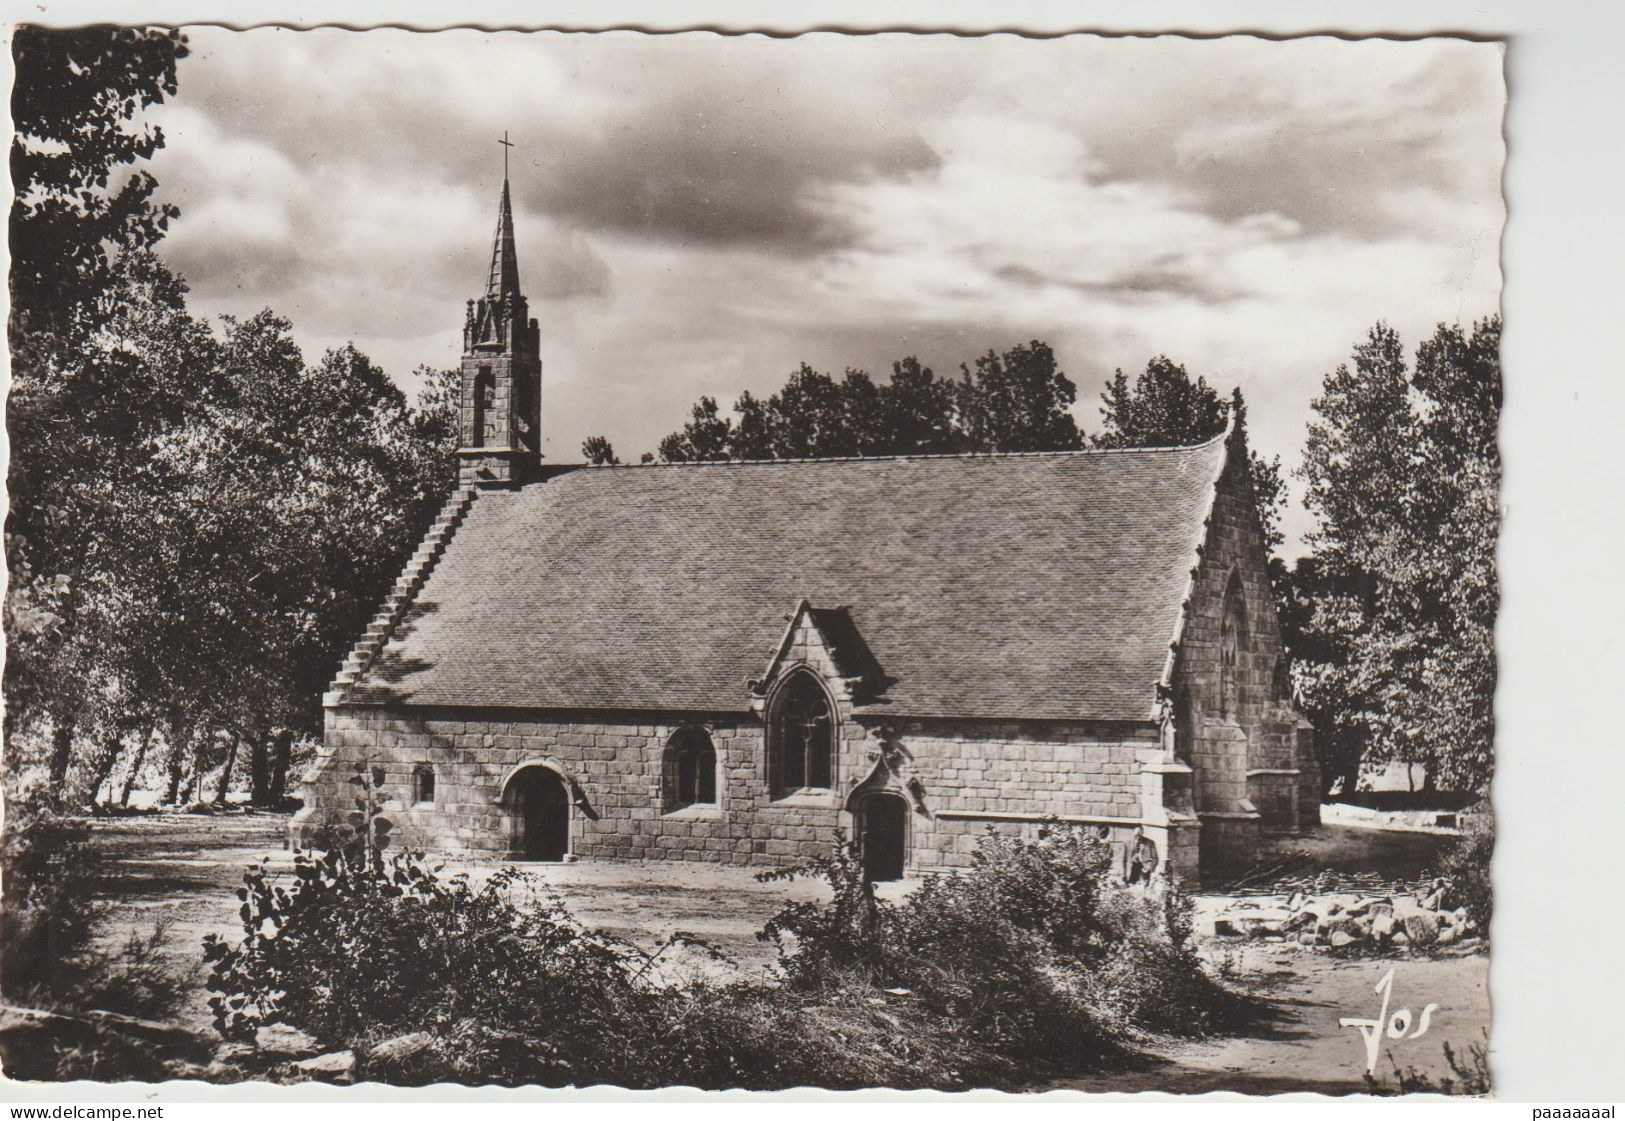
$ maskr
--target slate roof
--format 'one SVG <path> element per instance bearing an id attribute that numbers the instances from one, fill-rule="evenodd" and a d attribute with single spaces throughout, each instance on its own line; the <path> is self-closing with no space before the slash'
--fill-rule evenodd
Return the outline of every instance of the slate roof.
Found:
<path id="1" fill-rule="evenodd" d="M 1021 455 L 877 458 L 576 469 L 514 491 L 481 492 L 402 625 L 351 694 L 351 700 L 439 705 L 742 711 L 749 706 L 748 678 L 759 676 L 801 599 L 859 634 L 886 686 L 867 708 L 899 715 L 1037 719 L 1148 720 L 1225 456 L 1223 437 L 1193 447 Z"/>

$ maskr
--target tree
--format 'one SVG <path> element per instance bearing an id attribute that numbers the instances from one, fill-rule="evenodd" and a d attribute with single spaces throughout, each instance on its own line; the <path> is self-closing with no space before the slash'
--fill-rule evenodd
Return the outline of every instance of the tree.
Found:
<path id="1" fill-rule="evenodd" d="M 173 579 L 159 537 L 165 520 L 158 502 L 175 481 L 154 458 L 179 425 L 212 401 L 218 349 L 205 327 L 185 313 L 183 284 L 149 253 L 129 250 L 111 266 L 105 291 L 94 300 L 80 345 L 44 378 L 20 373 L 11 401 L 13 505 L 7 519 L 8 560 L 15 580 L 9 597 L 23 607 L 50 601 L 50 625 L 7 631 L 12 641 L 6 667 L 8 738 L 27 722 L 44 718 L 54 726 L 49 775 L 57 793 L 63 788 L 76 728 L 125 722 L 151 713 L 134 714 L 177 651 L 155 642 L 169 617 L 161 589 Z"/>
<path id="2" fill-rule="evenodd" d="M 732 424 L 727 418 L 721 416 L 716 400 L 711 397 L 702 397 L 692 410 L 691 419 L 680 432 L 670 434 L 662 440 L 659 446 L 659 457 L 666 462 L 681 462 L 729 459 Z"/>
<path id="3" fill-rule="evenodd" d="M 1146 367 L 1131 386 L 1126 374 L 1119 368 L 1102 395 L 1103 430 L 1092 438 L 1092 445 L 1101 448 L 1179 446 L 1202 442 L 1224 430 L 1228 412 L 1217 391 L 1200 376 L 1193 381 L 1184 367 L 1160 355 L 1149 360 Z"/>
<path id="4" fill-rule="evenodd" d="M 1315 401 L 1302 470 L 1318 529 L 1308 538 L 1314 551 L 1313 581 L 1305 581 L 1304 634 L 1321 659 L 1307 663 L 1304 690 L 1317 731 L 1333 747 L 1345 790 L 1357 782 L 1359 760 L 1423 765 L 1429 788 L 1442 781 L 1460 789 L 1486 789 L 1493 769 L 1494 616 L 1499 605 L 1493 554 L 1499 528 L 1499 461 L 1495 441 L 1500 407 L 1499 320 L 1477 322 L 1470 333 L 1443 323 L 1419 348 L 1413 375 L 1396 332 L 1380 322 L 1354 351 L 1354 369 L 1338 366 Z"/>
<path id="5" fill-rule="evenodd" d="M 594 436 L 586 439 L 582 446 L 582 454 L 588 462 L 597 465 L 619 465 L 620 461 L 615 454 L 612 444 L 604 436 Z"/>
<path id="6" fill-rule="evenodd" d="M 909 356 L 893 364 L 892 377 L 884 392 L 884 426 L 895 454 L 946 454 L 962 450 L 965 440 L 956 423 L 956 386 L 954 382 L 937 378 L 929 367 L 922 366 L 916 357 Z"/>
<path id="7" fill-rule="evenodd" d="M 13 56 L 16 71 L 11 103 L 14 132 L 9 162 L 16 197 L 9 221 L 14 328 L 61 337 L 73 317 L 103 288 L 118 253 L 152 246 L 179 211 L 152 199 L 157 181 L 140 169 L 118 180 L 119 170 L 151 157 L 165 142 L 160 128 L 140 122 L 141 112 L 176 92 L 176 61 L 188 54 L 184 37 L 177 30 L 98 27 L 64 30 L 22 25 L 14 31 Z"/>
<path id="8" fill-rule="evenodd" d="M 1083 437 L 1069 411 L 1076 400 L 1076 386 L 1058 367 L 1051 347 L 1036 340 L 999 354 L 991 350 L 975 360 L 975 370 L 963 365 L 958 398 L 959 422 L 971 450 L 1016 452 L 1062 450 L 1083 447 Z"/>
<path id="9" fill-rule="evenodd" d="M 1091 438 L 1092 446 L 1099 448 L 1182 446 L 1203 442 L 1221 433 L 1232 416 L 1237 429 L 1245 433 L 1247 418 L 1246 404 L 1238 386 L 1227 403 L 1203 377 L 1191 378 L 1185 367 L 1159 355 L 1148 361 L 1146 368 L 1132 383 L 1120 368 L 1102 394 L 1103 429 Z M 1279 525 L 1287 499 L 1278 456 L 1266 459 L 1249 445 L 1249 473 L 1267 549 L 1271 552 L 1271 577 L 1279 595 L 1286 569 L 1276 554 L 1285 540 Z"/>
<path id="10" fill-rule="evenodd" d="M 1410 523 L 1417 528 L 1419 601 L 1427 648 L 1420 667 L 1420 694 L 1426 701 L 1416 707 L 1417 736 L 1429 745 L 1437 781 L 1462 789 L 1485 789 L 1493 772 L 1494 696 L 1497 672 L 1493 641 L 1499 594 L 1495 555 L 1500 524 L 1498 427 L 1502 398 L 1499 352 L 1501 325 L 1497 317 L 1475 323 L 1470 333 L 1444 324 L 1418 348 L 1412 385 L 1423 401 L 1418 451 L 1426 484 L 1418 488 Z"/>
<path id="11" fill-rule="evenodd" d="M 665 462 L 729 459 L 768 459 L 952 453 L 956 452 L 1056 450 L 1083 446 L 1081 435 L 1067 410 L 1075 399 L 1075 387 L 1057 367 L 1048 345 L 1035 342 L 999 354 L 991 351 L 963 370 L 961 381 L 940 380 L 913 356 L 895 362 L 890 382 L 878 384 L 866 371 L 848 368 L 839 380 L 803 363 L 777 392 L 763 400 L 746 391 L 736 400 L 731 417 L 723 414 L 714 398 L 702 396 L 684 427 L 661 440 L 658 457 Z"/>
<path id="12" fill-rule="evenodd" d="M 94 638 L 114 633 L 119 612 L 134 600 L 106 577 L 137 555 L 114 539 L 128 519 L 121 505 L 139 478 L 142 451 L 192 390 L 200 336 L 173 313 L 184 286 L 139 252 L 156 242 L 176 210 L 153 201 L 154 179 L 142 170 L 126 171 L 162 146 L 162 132 L 140 121 L 142 110 L 175 92 L 175 62 L 187 52 L 179 32 L 100 27 L 61 31 L 22 25 L 14 34 L 11 249 L 11 387 L 7 420 L 11 443 L 6 540 L 8 570 L 5 734 L 8 744 L 23 725 L 41 720 L 52 725 L 49 770 L 54 793 L 61 794 L 78 728 L 104 722 L 99 703 L 122 695 Z"/>

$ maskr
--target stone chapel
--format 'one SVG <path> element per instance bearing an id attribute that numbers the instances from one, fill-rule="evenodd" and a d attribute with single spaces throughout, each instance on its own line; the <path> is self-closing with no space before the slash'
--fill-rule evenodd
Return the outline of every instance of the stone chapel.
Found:
<path id="1" fill-rule="evenodd" d="M 1211 862 L 1244 859 L 1263 834 L 1299 832 L 1319 822 L 1320 785 L 1309 725 L 1295 708 L 1239 431 L 1194 446 L 1100 451 L 601 466 L 541 464 L 540 334 L 520 287 L 509 191 L 504 180 L 487 286 L 465 317 L 458 485 L 325 695 L 325 735 L 290 834 L 307 846 L 354 810 L 356 765 L 383 772 L 383 811 L 396 846 L 531 862 L 607 858 L 680 859 L 758 865 L 797 863 L 849 837 L 876 880 L 964 866 L 985 831 L 1031 832 L 1051 817 L 1093 828 L 1120 854 L 1154 851 L 1159 873 L 1189 879 Z"/>

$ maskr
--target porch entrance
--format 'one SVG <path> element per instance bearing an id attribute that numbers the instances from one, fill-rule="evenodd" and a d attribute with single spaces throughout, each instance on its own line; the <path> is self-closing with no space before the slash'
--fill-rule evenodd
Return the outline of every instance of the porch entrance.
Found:
<path id="1" fill-rule="evenodd" d="M 569 850 L 569 823 L 571 803 L 564 781 L 554 771 L 542 766 L 534 766 L 521 771 L 513 780 L 513 800 L 518 813 L 520 834 L 517 846 L 519 858 L 528 861 L 559 862 L 564 860 Z"/>
<path id="2" fill-rule="evenodd" d="M 861 858 L 866 877 L 873 882 L 895 881 L 903 878 L 906 862 L 907 805 L 901 797 L 886 792 L 867 797 L 861 804 L 860 832 Z"/>

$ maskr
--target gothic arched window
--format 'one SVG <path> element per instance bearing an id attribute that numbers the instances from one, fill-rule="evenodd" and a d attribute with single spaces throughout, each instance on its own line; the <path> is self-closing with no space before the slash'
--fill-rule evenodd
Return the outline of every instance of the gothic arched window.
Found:
<path id="1" fill-rule="evenodd" d="M 810 672 L 793 672 L 776 693 L 769 709 L 768 743 L 770 766 L 774 786 L 779 793 L 786 793 L 805 788 L 826 789 L 832 786 L 832 759 L 834 743 L 834 718 L 828 696 Z"/>
<path id="2" fill-rule="evenodd" d="M 413 799 L 415 804 L 426 804 L 433 803 L 435 799 L 435 773 L 432 767 L 424 765 L 416 768 L 413 777 Z"/>
<path id="3" fill-rule="evenodd" d="M 1241 657 L 1246 645 L 1246 630 L 1245 609 L 1239 577 L 1232 574 L 1225 596 L 1223 615 L 1221 620 L 1219 642 L 1219 697 L 1222 716 L 1233 719 L 1239 714 Z"/>
<path id="4" fill-rule="evenodd" d="M 665 753 L 664 776 L 666 810 L 674 810 L 693 805 L 711 805 L 717 802 L 716 754 L 712 739 L 702 727 L 685 727 L 677 731 L 670 740 Z"/>

